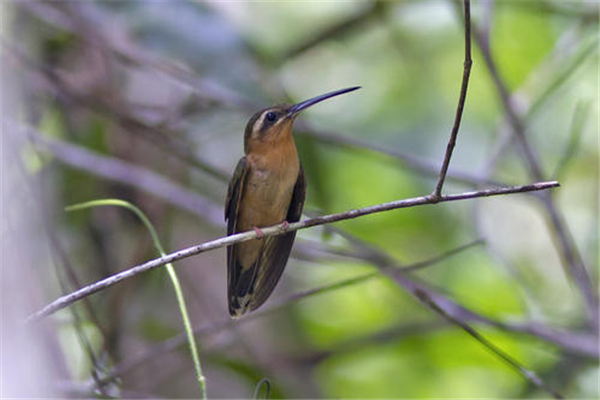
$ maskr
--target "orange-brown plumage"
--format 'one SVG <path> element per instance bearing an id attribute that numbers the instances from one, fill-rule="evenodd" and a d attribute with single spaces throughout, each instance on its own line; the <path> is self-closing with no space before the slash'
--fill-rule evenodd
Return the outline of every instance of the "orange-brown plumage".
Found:
<path id="1" fill-rule="evenodd" d="M 258 227 L 263 227 L 277 224 L 283 222 L 286 218 L 292 195 L 300 170 L 300 164 L 298 155 L 292 135 L 290 122 L 278 135 L 271 140 L 253 144 L 251 152 L 245 157 L 248 167 L 247 178 L 242 195 L 243 201 L 239 206 L 238 217 L 238 231 L 242 232 Z M 239 244 L 239 251 L 242 268 L 246 269 L 251 267 L 258 257 L 264 240 L 252 240 Z"/>

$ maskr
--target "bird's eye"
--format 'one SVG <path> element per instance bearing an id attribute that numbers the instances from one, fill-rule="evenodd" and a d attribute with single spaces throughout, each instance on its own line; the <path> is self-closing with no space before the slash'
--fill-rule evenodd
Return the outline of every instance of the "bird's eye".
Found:
<path id="1" fill-rule="evenodd" d="M 271 111 L 266 114 L 266 119 L 271 122 L 275 121 L 275 120 L 277 116 L 275 112 L 274 112 Z"/>

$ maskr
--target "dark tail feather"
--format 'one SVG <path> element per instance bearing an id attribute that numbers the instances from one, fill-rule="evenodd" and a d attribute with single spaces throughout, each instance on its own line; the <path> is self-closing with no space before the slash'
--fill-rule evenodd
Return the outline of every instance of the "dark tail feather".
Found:
<path id="1" fill-rule="evenodd" d="M 232 276 L 229 277 L 228 294 L 229 314 L 234 318 L 240 318 L 247 310 L 254 293 L 254 283 L 256 278 L 257 264 L 243 272 L 241 265 L 237 264 L 232 272 Z"/>
<path id="2" fill-rule="evenodd" d="M 295 231 L 271 239 L 260 258 L 261 267 L 253 283 L 254 287 L 254 292 L 248 307 L 251 312 L 260 307 L 270 296 L 274 290 L 283 273 L 289 257 L 296 234 Z"/>
<path id="3" fill-rule="evenodd" d="M 229 264 L 229 274 L 228 297 L 230 315 L 234 318 L 240 318 L 244 313 L 257 309 L 269 298 L 281 277 L 289 257 L 296 234 L 294 231 L 277 237 L 267 239 L 258 259 L 251 267 L 244 270 L 239 262 L 235 261 Z M 229 255 L 233 261 L 235 256 L 232 251 Z"/>

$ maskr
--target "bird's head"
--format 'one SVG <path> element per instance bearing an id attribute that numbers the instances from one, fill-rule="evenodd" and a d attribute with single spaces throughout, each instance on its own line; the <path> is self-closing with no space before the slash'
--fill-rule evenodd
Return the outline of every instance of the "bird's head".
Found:
<path id="1" fill-rule="evenodd" d="M 254 142 L 255 143 L 267 144 L 270 142 L 275 142 L 283 136 L 291 134 L 293 122 L 298 114 L 302 111 L 324 100 L 359 89 L 360 85 L 323 94 L 293 105 L 283 104 L 277 105 L 263 109 L 257 112 L 251 117 L 246 126 L 244 138 L 246 154 Z"/>

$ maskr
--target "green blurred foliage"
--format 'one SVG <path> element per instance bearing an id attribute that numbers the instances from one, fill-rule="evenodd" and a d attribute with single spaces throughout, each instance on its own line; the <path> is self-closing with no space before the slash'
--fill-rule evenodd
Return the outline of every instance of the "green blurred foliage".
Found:
<path id="1" fill-rule="evenodd" d="M 494 50 L 493 55 L 498 61 L 498 68 L 502 71 L 502 75 L 511 91 L 517 89 L 553 48 L 560 32 L 553 29 L 553 21 L 544 15 L 537 14 L 527 10 L 516 10 L 503 6 L 499 6 L 495 15 L 493 28 L 490 33 L 491 45 Z"/>

